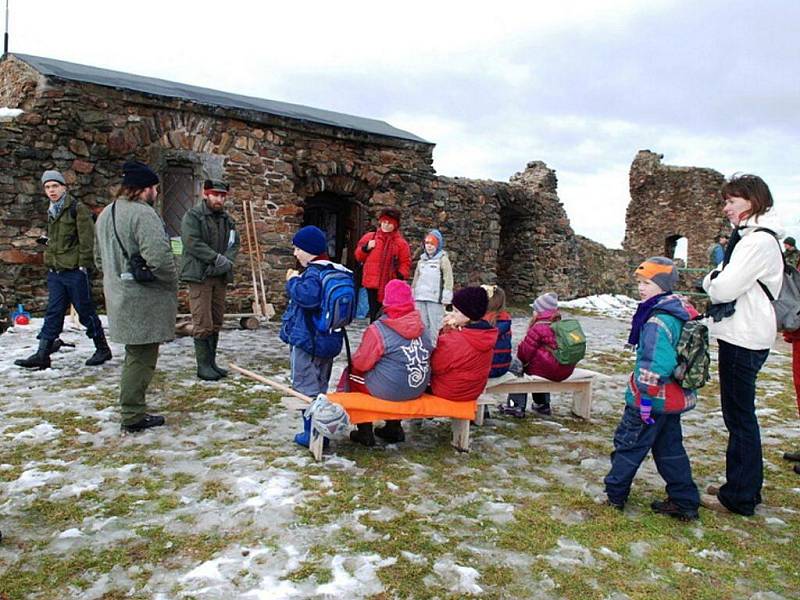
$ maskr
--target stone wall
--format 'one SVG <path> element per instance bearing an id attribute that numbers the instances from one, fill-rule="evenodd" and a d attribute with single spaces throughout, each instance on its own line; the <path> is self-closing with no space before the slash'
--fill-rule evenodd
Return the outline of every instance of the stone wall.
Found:
<path id="1" fill-rule="evenodd" d="M 346 256 L 350 257 L 358 234 L 373 229 L 380 209 L 396 205 L 404 214 L 402 229 L 414 250 L 418 250 L 424 233 L 433 226 L 442 230 L 454 264 L 456 284 L 498 283 L 507 289 L 512 301 L 528 300 L 541 291 L 552 290 L 567 298 L 600 291 L 607 277 L 586 270 L 601 265 L 610 268 L 614 261 L 598 243 L 588 254 L 572 229 L 556 193 L 556 174 L 540 162 L 532 162 L 508 183 L 436 176 L 432 166 L 432 145 L 292 120 L 257 112 L 198 105 L 190 102 L 42 77 L 12 57 L 0 63 L 1 103 L 25 109 L 24 114 L 0 124 L 0 289 L 9 305 L 24 303 L 30 310 L 40 312 L 47 298 L 41 248 L 34 241 L 44 232 L 47 203 L 38 184 L 42 170 L 55 167 L 64 173 L 71 193 L 98 211 L 109 202 L 118 186 L 121 164 L 132 156 L 147 162 L 163 174 L 176 165 L 189 170 L 196 181 L 208 176 L 228 179 L 232 190 L 228 208 L 235 220 L 243 226 L 242 199 L 253 202 L 268 299 L 282 307 L 285 269 L 296 265 L 291 253 L 291 236 L 304 222 L 310 201 L 324 193 L 343 209 L 348 229 Z M 229 295 L 229 312 L 249 312 L 252 298 L 249 258 L 244 247 L 235 267 L 236 281 Z M 100 284 L 95 281 L 95 296 L 102 303 Z"/>
<path id="2" fill-rule="evenodd" d="M 663 156 L 644 149 L 638 153 L 630 169 L 630 191 L 631 197 L 626 216 L 626 233 L 623 246 L 632 255 L 634 262 L 653 255 L 673 256 L 674 244 L 677 238 L 684 237 L 688 240 L 688 268 L 704 268 L 708 266 L 709 250 L 721 232 L 727 232 L 729 228 L 721 212 L 722 202 L 719 191 L 724 181 L 723 175 L 711 169 L 662 165 Z"/>

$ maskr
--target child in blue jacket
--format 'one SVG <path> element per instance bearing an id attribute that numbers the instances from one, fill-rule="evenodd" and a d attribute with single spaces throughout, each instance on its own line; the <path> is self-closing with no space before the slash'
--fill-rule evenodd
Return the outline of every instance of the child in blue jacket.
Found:
<path id="1" fill-rule="evenodd" d="M 672 375 L 678 361 L 676 346 L 686 321 L 697 316 L 697 311 L 681 297 L 671 292 L 679 279 L 673 261 L 662 256 L 646 259 L 635 271 L 641 301 L 633 318 L 628 343 L 636 348 L 636 363 L 626 391 L 626 407 L 613 439 L 614 449 L 611 455 L 611 468 L 604 481 L 609 505 L 623 511 L 633 479 L 641 463 L 650 450 L 659 473 L 666 482 L 667 499 L 650 503 L 653 511 L 683 520 L 698 519 L 699 494 L 692 477 L 690 463 L 683 444 L 680 414 L 693 408 L 696 402 L 696 392 L 681 387 Z"/>
<path id="2" fill-rule="evenodd" d="M 301 275 L 297 270 L 289 269 L 286 274 L 286 292 L 290 302 L 282 318 L 280 339 L 290 345 L 290 357 L 292 388 L 312 398 L 327 391 L 334 358 L 341 352 L 343 341 L 343 332 L 322 333 L 317 330 L 312 321 L 313 314 L 321 307 L 322 296 L 321 273 L 323 269 L 336 268 L 336 264 L 330 261 L 326 253 L 326 236 L 320 229 L 314 226 L 307 226 L 300 229 L 293 238 L 294 255 L 304 269 Z M 304 431 L 295 436 L 295 442 L 308 447 L 308 430 L 309 420 Z"/>

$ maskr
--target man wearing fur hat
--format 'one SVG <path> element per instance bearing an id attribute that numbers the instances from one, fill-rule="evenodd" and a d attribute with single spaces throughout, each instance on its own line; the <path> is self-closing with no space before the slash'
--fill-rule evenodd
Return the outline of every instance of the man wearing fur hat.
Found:
<path id="1" fill-rule="evenodd" d="M 240 242 L 234 221 L 224 209 L 229 189 L 229 184 L 219 180 L 205 180 L 203 188 L 203 200 L 185 213 L 181 226 L 181 236 L 183 244 L 183 258 L 180 281 L 188 283 L 198 378 L 205 380 L 217 380 L 227 375 L 227 371 L 216 364 L 216 356 L 219 333 L 223 323 L 227 283 L 233 282 L 233 268 L 238 252 Z"/>
<path id="2" fill-rule="evenodd" d="M 145 163 L 130 160 L 123 165 L 123 182 L 114 200 L 101 213 L 97 222 L 96 264 L 103 272 L 103 285 L 109 322 L 109 338 L 126 346 L 120 384 L 120 400 L 123 432 L 135 432 L 165 424 L 164 416 L 147 414 L 145 395 L 155 372 L 160 343 L 174 339 L 177 308 L 177 275 L 172 251 L 162 220 L 152 206 L 158 195 L 159 178 Z M 131 270 L 131 257 L 141 257 L 153 279 L 145 282 L 136 279 Z"/>
<path id="3" fill-rule="evenodd" d="M 45 193 L 49 200 L 46 247 L 44 261 L 48 269 L 47 280 L 49 298 L 43 326 L 38 335 L 39 345 L 37 352 L 25 359 L 17 359 L 14 364 L 27 368 L 45 369 L 51 366 L 50 356 L 54 342 L 62 332 L 65 315 L 70 305 L 75 307 L 81 323 L 86 329 L 86 335 L 94 341 L 96 352 L 84 363 L 89 366 L 101 365 L 112 357 L 91 294 L 89 271 L 93 268 L 94 225 L 90 209 L 68 193 L 64 177 L 58 170 L 46 170 L 40 179 Z"/>

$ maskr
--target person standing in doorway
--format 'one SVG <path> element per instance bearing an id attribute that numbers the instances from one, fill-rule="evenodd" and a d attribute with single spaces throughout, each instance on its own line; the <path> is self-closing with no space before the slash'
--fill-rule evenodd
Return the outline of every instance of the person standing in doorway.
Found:
<path id="1" fill-rule="evenodd" d="M 355 259 L 363 264 L 362 287 L 366 288 L 369 302 L 369 314 L 370 322 L 374 322 L 378 317 L 382 306 L 385 284 L 394 279 L 405 280 L 409 278 L 411 265 L 411 255 L 409 245 L 399 231 L 401 215 L 397 209 L 385 208 L 380 212 L 378 229 L 362 236 L 355 249 Z"/>
<path id="2" fill-rule="evenodd" d="M 227 371 L 217 365 L 216 356 L 219 335 L 223 322 L 227 284 L 233 282 L 233 269 L 240 243 L 234 221 L 224 208 L 230 186 L 221 180 L 205 180 L 203 188 L 203 201 L 186 212 L 181 223 L 181 235 L 183 246 L 181 281 L 188 283 L 190 308 L 192 317 L 194 343 L 197 365 L 197 376 L 204 380 L 217 380 L 227 375 Z"/>
<path id="3" fill-rule="evenodd" d="M 58 170 L 48 170 L 43 173 L 41 180 L 45 194 L 49 200 L 46 247 L 44 261 L 48 269 L 47 280 L 49 297 L 43 326 L 38 335 L 39 345 L 37 352 L 27 358 L 15 360 L 15 365 L 27 368 L 45 369 L 50 367 L 54 341 L 58 338 L 63 329 L 65 315 L 70 305 L 74 306 L 81 323 L 86 329 L 86 335 L 94 341 L 96 351 L 86 362 L 86 366 L 98 366 L 111 359 L 112 355 L 91 295 L 90 273 L 93 267 L 94 231 L 93 217 L 89 208 L 68 193 L 64 177 Z"/>
<path id="4" fill-rule="evenodd" d="M 145 397 L 156 368 L 160 343 L 174 339 L 177 308 L 177 274 L 169 240 L 163 222 L 152 206 L 158 195 L 159 177 L 145 164 L 135 160 L 124 163 L 122 184 L 113 202 L 104 209 L 97 221 L 96 265 L 103 271 L 103 283 L 109 322 L 109 336 L 114 341 L 125 345 L 125 357 L 120 381 L 121 429 L 125 432 L 135 432 L 165 424 L 164 416 L 147 414 Z M 152 281 L 139 282 L 130 269 L 139 256 L 152 276 Z"/>

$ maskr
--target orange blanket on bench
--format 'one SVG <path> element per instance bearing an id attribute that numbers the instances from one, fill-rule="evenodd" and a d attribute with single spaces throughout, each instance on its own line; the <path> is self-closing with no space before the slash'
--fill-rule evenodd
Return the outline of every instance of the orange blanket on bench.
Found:
<path id="1" fill-rule="evenodd" d="M 418 399 L 406 401 L 388 401 L 376 398 L 364 393 L 352 392 L 331 392 L 326 395 L 331 401 L 340 405 L 347 411 L 351 423 L 356 424 L 391 419 L 397 420 L 433 417 L 447 417 L 459 419 L 474 419 L 476 414 L 476 401 L 453 401 L 429 394 L 424 394 Z"/>

